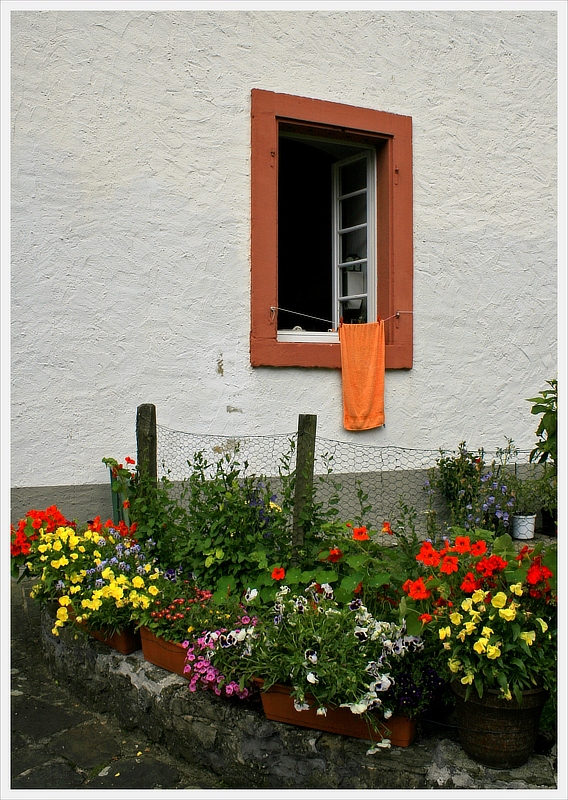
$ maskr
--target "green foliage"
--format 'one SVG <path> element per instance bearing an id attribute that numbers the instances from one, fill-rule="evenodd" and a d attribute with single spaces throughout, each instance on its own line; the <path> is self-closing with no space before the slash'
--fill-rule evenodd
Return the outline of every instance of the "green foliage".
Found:
<path id="1" fill-rule="evenodd" d="M 530 414 L 542 416 L 536 431 L 538 440 L 530 455 L 530 460 L 546 464 L 556 471 L 557 454 L 557 380 L 555 379 L 546 382 L 550 388 L 542 390 L 537 397 L 527 399 L 533 404 Z"/>
<path id="2" fill-rule="evenodd" d="M 457 524 L 467 518 L 470 508 L 478 499 L 481 486 L 481 477 L 484 466 L 484 453 L 481 448 L 475 453 L 469 451 L 464 440 L 458 446 L 458 450 L 451 453 L 440 449 L 440 456 L 436 462 L 438 470 L 437 476 L 433 476 L 435 485 L 439 488 L 447 504 L 451 517 L 452 524 Z"/>

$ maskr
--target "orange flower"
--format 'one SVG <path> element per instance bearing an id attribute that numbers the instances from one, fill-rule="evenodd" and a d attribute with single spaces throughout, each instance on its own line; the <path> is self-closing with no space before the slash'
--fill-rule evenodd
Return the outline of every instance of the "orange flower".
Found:
<path id="1" fill-rule="evenodd" d="M 334 563 L 340 560 L 343 556 L 343 552 L 339 548 L 335 547 L 336 548 L 330 548 L 329 554 L 325 560 Z"/>
<path id="2" fill-rule="evenodd" d="M 458 572 L 458 558 L 455 556 L 445 555 L 442 560 L 442 564 L 439 571 L 449 575 L 453 572 Z"/>
<path id="3" fill-rule="evenodd" d="M 440 559 L 439 553 L 435 550 L 430 542 L 424 542 L 415 560 L 421 561 L 428 566 L 438 566 Z"/>
<path id="4" fill-rule="evenodd" d="M 369 535 L 368 535 L 366 527 L 362 526 L 363 527 L 353 528 L 353 539 L 360 541 L 364 541 L 369 539 Z"/>
<path id="5" fill-rule="evenodd" d="M 124 500 L 123 503 L 123 507 L 127 509 L 130 508 L 130 501 L 128 500 Z"/>
<path id="6" fill-rule="evenodd" d="M 386 534 L 393 535 L 393 532 L 391 527 L 390 522 L 384 520 L 382 530 L 381 532 Z"/>
<path id="7" fill-rule="evenodd" d="M 403 590 L 413 599 L 419 600 L 420 599 L 428 599 L 431 595 L 431 591 L 426 588 L 423 578 L 420 576 L 417 580 L 413 581 L 409 578 L 403 585 Z"/>
<path id="8" fill-rule="evenodd" d="M 128 464 L 135 464 L 135 460 L 128 456 L 125 457 L 125 462 Z"/>
<path id="9" fill-rule="evenodd" d="M 487 544 L 482 540 L 478 540 L 471 545 L 471 554 L 474 556 L 480 556 L 485 554 L 487 550 Z"/>
<path id="10" fill-rule="evenodd" d="M 428 613 L 424 613 L 420 615 L 419 615 L 418 619 L 424 624 L 427 624 L 432 621 L 433 617 L 429 614 Z"/>
<path id="11" fill-rule="evenodd" d="M 276 580 L 280 580 L 284 579 L 285 575 L 285 571 L 282 567 L 277 567 L 272 571 L 271 575 L 272 579 Z"/>
<path id="12" fill-rule="evenodd" d="M 468 536 L 457 536 L 454 545 L 453 550 L 461 554 L 469 552 L 471 547 L 470 540 Z"/>

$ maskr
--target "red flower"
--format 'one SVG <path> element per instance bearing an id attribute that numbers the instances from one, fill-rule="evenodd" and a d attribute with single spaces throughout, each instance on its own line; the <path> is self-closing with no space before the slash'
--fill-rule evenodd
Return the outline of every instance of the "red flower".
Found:
<path id="1" fill-rule="evenodd" d="M 432 621 L 433 617 L 429 614 L 428 613 L 424 613 L 418 616 L 418 618 L 422 623 L 427 624 Z"/>
<path id="2" fill-rule="evenodd" d="M 445 555 L 442 560 L 442 564 L 439 571 L 449 575 L 453 572 L 458 572 L 458 558 L 455 556 Z"/>
<path id="3" fill-rule="evenodd" d="M 280 580 L 284 579 L 285 575 L 285 571 L 282 567 L 277 567 L 272 571 L 271 575 L 272 579 L 276 580 Z"/>
<path id="4" fill-rule="evenodd" d="M 362 582 L 359 582 L 359 583 L 355 589 L 354 590 L 354 594 L 358 594 L 361 593 L 363 586 Z"/>
<path id="5" fill-rule="evenodd" d="M 461 554 L 469 552 L 471 546 L 470 544 L 470 540 L 468 536 L 457 536 L 454 545 L 453 550 Z"/>
<path id="6" fill-rule="evenodd" d="M 136 463 L 135 460 L 128 456 L 125 457 L 125 462 L 128 464 L 132 464 L 132 465 Z"/>
<path id="7" fill-rule="evenodd" d="M 338 548 L 330 548 L 329 554 L 325 560 L 332 562 L 336 562 L 340 560 L 343 556 L 343 552 Z"/>
<path id="8" fill-rule="evenodd" d="M 390 522 L 384 520 L 382 530 L 381 532 L 386 534 L 393 535 L 393 532 L 391 527 Z"/>
<path id="9" fill-rule="evenodd" d="M 429 598 L 431 595 L 431 591 L 426 588 L 423 578 L 419 577 L 417 580 L 413 581 L 409 578 L 403 585 L 403 589 L 411 598 L 416 600 Z"/>
<path id="10" fill-rule="evenodd" d="M 499 572 L 505 569 L 508 563 L 498 555 L 494 554 L 487 558 L 482 558 L 476 565 L 476 571 L 482 573 L 484 577 L 492 577 L 495 572 Z"/>
<path id="11" fill-rule="evenodd" d="M 353 539 L 360 541 L 364 541 L 369 539 L 369 535 L 368 535 L 366 527 L 362 526 L 363 527 L 358 527 L 353 529 Z"/>
<path id="12" fill-rule="evenodd" d="M 465 576 L 463 581 L 460 586 L 463 591 L 467 593 L 472 593 L 479 587 L 474 575 L 472 572 L 468 572 Z"/>
<path id="13" fill-rule="evenodd" d="M 130 501 L 128 500 L 124 500 L 123 503 L 123 507 L 127 509 L 130 508 Z"/>
<path id="14" fill-rule="evenodd" d="M 484 555 L 487 551 L 487 547 L 486 543 L 482 540 L 478 540 L 471 545 L 471 554 L 474 556 L 480 556 Z"/>
<path id="15" fill-rule="evenodd" d="M 415 560 L 421 561 L 428 566 L 438 566 L 440 559 L 439 553 L 435 550 L 430 542 L 424 542 Z"/>

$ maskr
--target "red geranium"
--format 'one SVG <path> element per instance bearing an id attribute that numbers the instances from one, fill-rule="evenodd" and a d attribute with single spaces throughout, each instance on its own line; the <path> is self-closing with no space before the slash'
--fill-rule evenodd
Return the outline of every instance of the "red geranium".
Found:
<path id="1" fill-rule="evenodd" d="M 364 541 L 370 538 L 367 532 L 367 528 L 363 526 L 359 527 L 353 529 L 353 539 L 360 541 Z"/>
<path id="2" fill-rule="evenodd" d="M 272 579 L 276 580 L 280 580 L 284 579 L 285 575 L 285 570 L 281 567 L 276 567 L 278 568 L 274 568 L 271 574 Z"/>

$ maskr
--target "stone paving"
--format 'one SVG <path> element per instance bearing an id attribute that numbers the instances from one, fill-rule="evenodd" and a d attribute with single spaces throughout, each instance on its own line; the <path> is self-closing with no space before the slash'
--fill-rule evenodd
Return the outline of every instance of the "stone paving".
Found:
<path id="1" fill-rule="evenodd" d="M 121 727 L 113 716 L 85 705 L 54 678 L 49 671 L 40 646 L 40 608 L 28 597 L 29 585 L 12 582 L 11 682 L 11 789 L 223 789 L 223 783 L 213 774 L 170 756 L 167 750 L 150 741 L 138 730 L 130 731 Z M 7 772 L 3 769 L 3 780 Z"/>
<path id="2" fill-rule="evenodd" d="M 12 620 L 11 642 L 12 656 L 12 674 L 11 789 L 45 789 L 182 789 L 203 790 L 206 796 L 213 790 L 231 790 L 214 771 L 172 755 L 165 747 L 150 740 L 139 728 L 129 729 L 122 726 L 115 715 L 98 711 L 92 700 L 86 704 L 50 673 L 41 649 L 39 607 L 28 598 L 29 585 L 11 582 Z M 429 789 L 513 789 L 538 790 L 538 796 L 566 796 L 556 786 L 556 753 L 549 743 L 540 741 L 536 753 L 524 767 L 509 771 L 490 770 L 477 765 L 466 757 L 453 735 L 446 738 L 424 735 L 418 746 L 392 751 L 410 772 L 412 767 L 425 776 Z M 2 781 L 6 782 L 6 770 L 2 769 Z"/>

